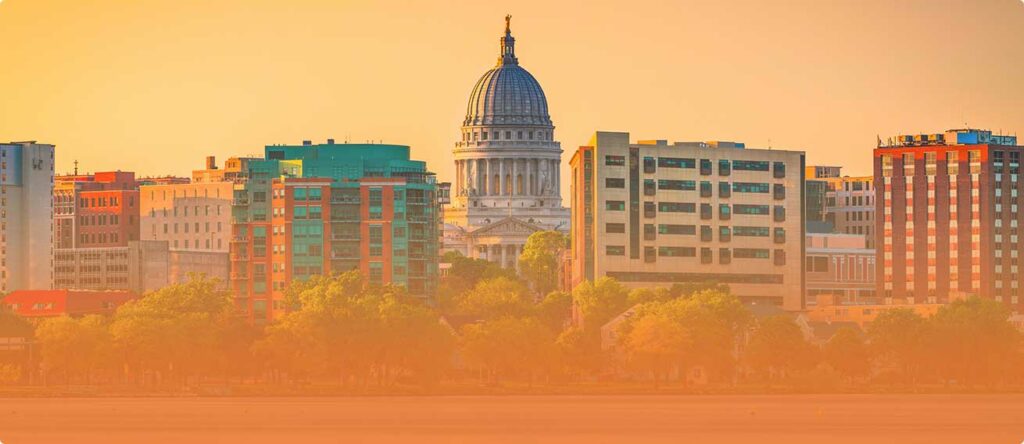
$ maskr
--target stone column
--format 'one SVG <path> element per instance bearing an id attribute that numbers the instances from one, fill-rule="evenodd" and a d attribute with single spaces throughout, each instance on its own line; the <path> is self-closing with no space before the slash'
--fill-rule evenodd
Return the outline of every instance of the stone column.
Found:
<path id="1" fill-rule="evenodd" d="M 511 171 L 512 177 L 511 181 L 512 183 L 510 196 L 516 196 L 519 194 L 518 183 L 518 159 L 512 157 L 511 161 L 512 165 Z"/>
<path id="2" fill-rule="evenodd" d="M 455 195 L 459 196 L 463 194 L 464 187 L 463 182 L 464 182 L 463 161 L 457 160 L 455 163 L 456 170 L 455 191 Z"/>

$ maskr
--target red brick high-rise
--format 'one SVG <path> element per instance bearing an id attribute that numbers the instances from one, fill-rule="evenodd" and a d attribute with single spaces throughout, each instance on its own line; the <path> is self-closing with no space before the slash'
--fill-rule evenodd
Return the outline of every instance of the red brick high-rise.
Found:
<path id="1" fill-rule="evenodd" d="M 1006 303 L 1016 312 L 1022 308 L 1019 296 L 1021 283 L 1018 261 L 1024 251 L 1018 232 L 1024 216 L 1018 211 L 1024 189 L 1020 177 L 1021 146 L 1017 146 L 1016 136 L 993 135 L 991 131 L 966 129 L 948 131 L 943 134 L 900 136 L 874 149 L 874 177 L 876 193 L 877 273 L 877 295 L 882 298 L 905 299 L 912 303 L 945 302 L 956 296 L 976 295 Z"/>

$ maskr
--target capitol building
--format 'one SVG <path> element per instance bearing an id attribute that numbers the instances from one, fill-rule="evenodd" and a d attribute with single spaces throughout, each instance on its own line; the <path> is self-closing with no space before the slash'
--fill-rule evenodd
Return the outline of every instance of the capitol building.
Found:
<path id="1" fill-rule="evenodd" d="M 494 261 L 505 267 L 514 267 L 529 235 L 536 231 L 549 230 L 568 231 L 570 214 L 562 205 L 560 171 L 562 149 L 554 137 L 554 129 L 544 92 L 537 80 L 520 65 L 515 53 L 515 42 L 509 26 L 510 17 L 506 17 L 505 33 L 500 39 L 500 51 L 496 66 L 484 73 L 476 83 L 470 95 L 459 141 L 453 151 L 457 177 L 452 183 L 451 203 L 444 208 L 444 251 L 457 251 L 466 256 Z"/>

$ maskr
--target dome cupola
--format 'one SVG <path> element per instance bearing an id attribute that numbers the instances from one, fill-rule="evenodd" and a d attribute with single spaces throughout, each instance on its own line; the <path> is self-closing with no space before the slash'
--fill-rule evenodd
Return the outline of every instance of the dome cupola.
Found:
<path id="1" fill-rule="evenodd" d="M 538 81 L 527 71 L 521 67 L 515 54 L 515 38 L 511 35 L 510 24 L 511 16 L 506 16 L 505 34 L 500 38 L 500 52 L 496 66 L 484 73 L 475 85 L 469 99 L 464 126 L 493 125 L 535 125 L 548 127 L 552 126 L 545 94 Z"/>

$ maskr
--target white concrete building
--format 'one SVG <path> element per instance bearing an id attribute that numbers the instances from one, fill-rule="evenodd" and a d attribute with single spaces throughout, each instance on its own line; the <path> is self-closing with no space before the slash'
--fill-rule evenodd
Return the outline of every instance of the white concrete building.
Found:
<path id="1" fill-rule="evenodd" d="M 568 232 L 569 209 L 562 207 L 560 191 L 560 170 L 562 149 L 555 139 L 545 94 L 536 79 L 518 64 L 507 16 L 505 34 L 500 40 L 500 53 L 496 66 L 483 74 L 474 87 L 469 99 L 461 137 L 454 150 L 456 177 L 452 184 L 451 203 L 444 210 L 443 251 L 458 251 L 467 256 L 495 261 L 506 267 L 514 267 L 527 237 L 535 231 L 555 229 Z"/>
<path id="2" fill-rule="evenodd" d="M 51 289 L 53 281 L 53 207 L 54 167 L 54 146 L 29 142 L 0 143 L 0 293 L 26 289 Z"/>
<path id="3" fill-rule="evenodd" d="M 579 147 L 570 163 L 572 170 L 572 286 L 609 276 L 632 288 L 667 286 L 677 283 L 711 282 L 725 284 L 745 303 L 778 305 L 787 310 L 804 309 L 805 276 L 804 271 L 804 152 L 747 148 L 740 142 L 669 142 L 662 140 L 630 142 L 629 133 L 597 132 L 587 146 Z"/>

